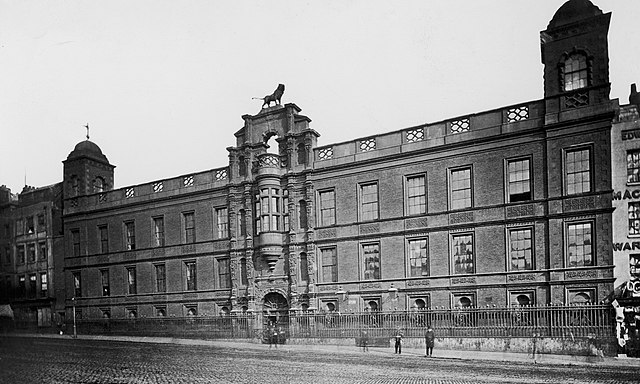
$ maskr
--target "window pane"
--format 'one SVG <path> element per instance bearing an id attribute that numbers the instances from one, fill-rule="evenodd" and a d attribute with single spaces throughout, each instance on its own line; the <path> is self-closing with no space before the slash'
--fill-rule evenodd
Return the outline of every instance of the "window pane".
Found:
<path id="1" fill-rule="evenodd" d="M 475 272 L 473 242 L 473 236 L 469 234 L 470 235 L 464 235 L 452 236 L 452 253 L 454 265 L 454 274 L 471 274 Z"/>
<path id="2" fill-rule="evenodd" d="M 414 177 L 407 178 L 407 192 L 408 200 L 407 204 L 408 208 L 408 214 L 421 214 L 426 213 L 426 197 L 425 180 L 425 176 L 418 176 Z"/>
<path id="3" fill-rule="evenodd" d="M 379 244 L 368 244 L 362 246 L 364 267 L 364 280 L 376 280 L 381 278 L 380 273 L 380 263 Z"/>
<path id="4" fill-rule="evenodd" d="M 451 209 L 459 209 L 471 207 L 471 171 L 470 167 L 465 169 L 455 170 L 451 171 L 450 190 L 451 188 Z"/>
<path id="5" fill-rule="evenodd" d="M 574 194 L 590 192 L 591 190 L 590 163 L 590 149 L 581 149 L 583 150 L 571 151 L 567 151 L 565 159 L 567 194 Z"/>

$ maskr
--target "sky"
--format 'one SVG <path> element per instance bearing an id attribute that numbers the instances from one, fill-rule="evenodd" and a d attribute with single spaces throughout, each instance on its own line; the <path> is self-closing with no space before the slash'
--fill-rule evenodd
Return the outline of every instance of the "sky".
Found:
<path id="1" fill-rule="evenodd" d="M 62 163 L 77 143 L 86 139 L 86 123 L 90 125 L 90 136 L 115 167 L 115 188 L 169 178 L 228 165 L 228 147 L 236 145 L 234 133 L 243 126 L 242 114 L 258 114 L 263 102 L 251 99 L 272 93 L 280 82 L 287 86 L 281 102 L 297 104 L 312 121 L 310 126 L 321 134 L 317 145 L 336 143 L 543 98 L 539 36 L 564 0 L 408 0 L 404 1 L 356 0 L 291 1 L 141 0 L 78 1 L 70 0 L 0 0 L 0 182 L 17 194 L 26 185 L 43 186 L 62 181 Z M 640 84 L 640 0 L 594 0 L 594 4 L 612 15 L 609 39 L 611 97 L 627 105 L 631 82 Z"/>

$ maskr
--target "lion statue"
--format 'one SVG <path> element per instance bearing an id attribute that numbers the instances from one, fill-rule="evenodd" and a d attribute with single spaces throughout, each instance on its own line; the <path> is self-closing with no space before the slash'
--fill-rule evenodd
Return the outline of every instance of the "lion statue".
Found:
<path id="1" fill-rule="evenodd" d="M 269 107 L 271 103 L 271 102 L 275 102 L 276 106 L 277 105 L 281 104 L 281 99 L 285 89 L 285 85 L 283 84 L 279 84 L 275 91 L 273 93 L 262 98 L 255 98 L 255 97 L 252 99 L 256 99 L 263 100 L 264 102 L 261 108 Z"/>

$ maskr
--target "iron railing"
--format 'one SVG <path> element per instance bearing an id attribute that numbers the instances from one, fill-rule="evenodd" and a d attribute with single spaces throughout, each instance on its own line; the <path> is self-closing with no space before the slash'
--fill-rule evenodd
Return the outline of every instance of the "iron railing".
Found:
<path id="1" fill-rule="evenodd" d="M 277 317 L 267 316 L 261 313 L 245 314 L 233 314 L 226 316 L 167 317 L 159 318 L 146 317 L 131 319 L 77 319 L 77 332 L 83 334 L 111 334 L 218 339 L 235 339 L 264 338 L 268 322 L 277 319 L 272 328 L 278 328 L 288 338 L 358 338 L 364 329 L 371 338 L 392 337 L 399 328 L 405 337 L 415 338 L 423 337 L 427 326 L 432 325 L 437 338 L 486 337 L 549 337 L 565 339 L 614 337 L 616 324 L 612 307 L 606 305 L 495 307 L 471 307 L 454 309 L 434 308 L 416 311 L 371 312 L 349 313 L 330 312 L 310 313 L 292 311 Z M 38 326 L 31 322 L 15 320 L 15 329 L 25 331 Z M 53 325 L 51 330 L 57 332 L 62 326 L 67 334 L 72 332 L 73 324 L 69 319 L 65 325 Z"/>

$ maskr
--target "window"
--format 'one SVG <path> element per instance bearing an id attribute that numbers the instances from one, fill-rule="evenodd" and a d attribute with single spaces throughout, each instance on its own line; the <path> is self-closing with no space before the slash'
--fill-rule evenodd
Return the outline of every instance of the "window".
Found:
<path id="1" fill-rule="evenodd" d="M 307 163 L 307 151 L 304 143 L 300 143 L 297 147 L 298 163 L 299 165 L 303 165 Z"/>
<path id="2" fill-rule="evenodd" d="M 230 264 L 229 259 L 227 258 L 223 258 L 221 259 L 217 259 L 218 271 L 218 276 L 219 288 L 231 288 Z"/>
<path id="3" fill-rule="evenodd" d="M 137 309 L 135 308 L 127 308 L 127 317 L 130 319 L 135 319 L 138 317 L 137 313 Z"/>
<path id="4" fill-rule="evenodd" d="M 215 222 L 217 238 L 220 239 L 229 238 L 229 228 L 228 211 L 226 207 L 221 208 L 215 208 Z"/>
<path id="5" fill-rule="evenodd" d="M 588 78 L 587 59 L 583 54 L 575 53 L 568 57 L 564 63 L 562 78 L 563 80 L 563 87 L 564 91 L 569 91 L 579 89 L 588 86 Z"/>
<path id="6" fill-rule="evenodd" d="M 243 259 L 240 259 L 241 273 L 241 284 L 246 286 L 248 283 L 247 262 L 245 258 L 241 258 Z"/>
<path id="7" fill-rule="evenodd" d="M 365 311 L 372 312 L 377 312 L 381 310 L 380 300 L 376 298 L 364 298 L 364 307 Z"/>
<path id="8" fill-rule="evenodd" d="M 627 183 L 640 183 L 640 150 L 627 151 Z"/>
<path id="9" fill-rule="evenodd" d="M 100 193 L 104 191 L 105 189 L 105 182 L 103 178 L 101 177 L 96 177 L 94 181 L 93 188 L 94 193 Z"/>
<path id="10" fill-rule="evenodd" d="M 338 275 L 337 254 L 335 246 L 330 248 L 321 248 L 322 270 L 322 282 L 338 282 Z"/>
<path id="11" fill-rule="evenodd" d="M 596 303 L 595 289 L 578 289 L 576 290 L 568 290 L 567 293 L 568 304 L 573 305 L 583 305 L 591 303 Z"/>
<path id="12" fill-rule="evenodd" d="M 526 291 L 522 292 L 518 291 L 509 292 L 509 302 L 510 306 L 515 307 L 530 306 L 535 304 L 535 300 L 534 291 Z"/>
<path id="13" fill-rule="evenodd" d="M 335 205 L 335 194 L 334 190 L 330 190 L 326 191 L 319 191 L 320 213 L 320 226 L 330 226 L 336 224 Z"/>
<path id="14" fill-rule="evenodd" d="M 18 293 L 20 298 L 21 297 L 25 297 L 26 295 L 26 276 L 22 275 L 19 278 Z"/>
<path id="15" fill-rule="evenodd" d="M 125 238 L 126 250 L 135 250 L 136 248 L 135 235 L 135 222 L 133 221 L 128 221 L 124 223 L 125 227 Z"/>
<path id="16" fill-rule="evenodd" d="M 191 261 L 189 262 L 185 262 L 186 272 L 186 289 L 189 290 L 195 290 L 197 289 L 196 274 L 196 263 L 195 261 Z"/>
<path id="17" fill-rule="evenodd" d="M 450 171 L 450 185 L 451 207 L 452 210 L 467 208 L 472 206 L 472 194 L 471 173 L 471 169 L 469 166 L 468 168 L 458 169 Z"/>
<path id="18" fill-rule="evenodd" d="M 188 213 L 183 213 L 184 221 L 185 239 L 185 243 L 189 244 L 190 243 L 195 243 L 196 239 L 194 213 L 190 212 Z"/>
<path id="19" fill-rule="evenodd" d="M 136 294 L 137 290 L 136 267 L 128 267 L 126 268 L 127 274 L 127 293 L 130 294 Z"/>
<path id="20" fill-rule="evenodd" d="M 104 254 L 109 252 L 108 239 L 108 229 L 107 225 L 102 225 L 98 227 L 100 246 L 100 252 Z"/>
<path id="21" fill-rule="evenodd" d="M 72 229 L 71 232 L 71 239 L 73 252 L 73 256 L 80 256 L 80 233 L 78 229 Z"/>
<path id="22" fill-rule="evenodd" d="M 37 287 L 37 278 L 36 274 L 30 274 L 29 277 L 29 296 L 32 297 L 36 297 Z"/>
<path id="23" fill-rule="evenodd" d="M 590 149 L 587 148 L 583 149 L 566 151 L 565 156 L 566 178 L 566 191 L 568 195 L 590 192 L 591 190 L 590 163 Z"/>
<path id="24" fill-rule="evenodd" d="M 27 234 L 31 234 L 35 233 L 35 226 L 34 217 L 32 216 L 30 216 L 26 218 L 26 228 Z"/>
<path id="25" fill-rule="evenodd" d="M 156 291 L 159 292 L 166 292 L 166 273 L 165 264 L 156 264 L 155 266 L 156 284 Z"/>
<path id="26" fill-rule="evenodd" d="M 452 254 L 453 258 L 454 274 L 473 274 L 475 270 L 474 250 L 473 241 L 473 234 L 464 234 L 460 235 L 452 235 Z"/>
<path id="27" fill-rule="evenodd" d="M 407 205 L 407 214 L 410 215 L 422 214 L 426 213 L 426 177 L 423 175 L 417 176 L 407 177 L 406 181 Z"/>
<path id="28" fill-rule="evenodd" d="M 452 295 L 453 303 L 453 308 L 467 308 L 475 306 L 475 295 L 470 293 L 461 293 Z M 462 325 L 461 323 L 456 325 Z M 463 320 L 461 319 L 455 319 L 458 320 Z"/>
<path id="29" fill-rule="evenodd" d="M 5 263 L 7 264 L 11 264 L 12 262 L 12 250 L 10 247 L 6 246 L 5 247 Z"/>
<path id="30" fill-rule="evenodd" d="M 640 235 L 640 202 L 628 202 L 628 215 L 629 231 L 629 235 Z"/>
<path id="31" fill-rule="evenodd" d="M 566 235 L 568 259 L 568 266 L 571 267 L 590 266 L 594 265 L 593 251 L 592 226 L 592 222 L 587 222 L 585 223 L 573 223 L 567 224 L 567 235 Z"/>
<path id="32" fill-rule="evenodd" d="M 377 280 L 381 278 L 380 267 L 380 257 L 379 246 L 378 242 L 373 244 L 363 244 L 362 246 L 363 260 L 364 280 Z"/>
<path id="33" fill-rule="evenodd" d="M 101 276 L 102 292 L 102 296 L 110 296 L 110 287 L 109 270 L 107 269 L 102 269 L 101 271 L 100 269 Z"/>
<path id="34" fill-rule="evenodd" d="M 43 242 L 39 242 L 39 256 L 40 260 L 46 260 L 48 255 L 47 254 L 47 246 L 45 241 L 41 241 Z"/>
<path id="35" fill-rule="evenodd" d="M 38 226 L 38 230 L 39 232 L 43 232 L 46 231 L 45 222 L 45 218 L 44 214 L 40 214 L 37 216 Z"/>
<path id="36" fill-rule="evenodd" d="M 24 223 L 23 219 L 17 219 L 16 222 L 16 235 L 23 235 L 24 233 Z"/>
<path id="37" fill-rule="evenodd" d="M 19 245 L 17 246 L 18 256 L 18 264 L 25 264 L 25 249 L 24 245 Z"/>
<path id="38" fill-rule="evenodd" d="M 308 226 L 307 206 L 307 202 L 304 200 L 300 200 L 299 203 L 299 229 L 305 230 Z"/>
<path id="39" fill-rule="evenodd" d="M 27 245 L 27 250 L 28 262 L 32 263 L 35 262 L 36 258 L 36 250 L 35 243 L 31 243 Z"/>
<path id="40" fill-rule="evenodd" d="M 245 237 L 247 234 L 246 217 L 246 213 L 244 209 L 241 209 L 238 214 L 237 216 L 239 233 L 239 237 Z"/>
<path id="41" fill-rule="evenodd" d="M 300 264 L 299 262 L 300 274 L 301 282 L 304 284 L 308 284 L 309 280 L 308 263 L 307 254 L 303 252 L 303 253 L 300 254 Z"/>
<path id="42" fill-rule="evenodd" d="M 42 297 L 46 297 L 48 292 L 48 282 L 47 273 L 45 272 L 41 272 L 40 275 L 40 296 Z"/>
<path id="43" fill-rule="evenodd" d="M 167 315 L 167 310 L 166 306 L 156 306 L 155 309 L 155 316 L 158 317 L 166 317 Z"/>
<path id="44" fill-rule="evenodd" d="M 378 219 L 378 183 L 372 183 L 370 184 L 365 184 L 360 186 L 360 217 L 361 221 L 366 221 Z"/>
<path id="45" fill-rule="evenodd" d="M 186 315 L 188 317 L 194 317 L 198 315 L 198 313 L 197 306 L 193 305 L 185 305 Z"/>
<path id="46" fill-rule="evenodd" d="M 153 220 L 153 230 L 154 232 L 153 243 L 155 247 L 162 247 L 165 245 L 164 222 L 164 217 L 154 217 Z"/>
<path id="47" fill-rule="evenodd" d="M 79 192 L 79 180 L 78 176 L 72 174 L 70 182 L 71 184 L 71 196 L 78 196 Z"/>
<path id="48" fill-rule="evenodd" d="M 520 228 L 518 229 L 513 229 L 509 230 L 509 253 L 511 270 L 515 271 L 522 270 L 533 270 L 533 252 L 532 229 L 528 228 Z"/>
<path id="49" fill-rule="evenodd" d="M 290 230 L 290 226 L 289 205 L 289 199 L 288 190 L 283 190 L 282 205 L 282 211 L 283 229 L 286 233 Z"/>
<path id="50" fill-rule="evenodd" d="M 517 202 L 528 201 L 532 199 L 530 180 L 530 159 L 521 159 L 519 160 L 511 160 L 507 162 L 508 184 L 508 202 L 512 203 Z"/>
<path id="51" fill-rule="evenodd" d="M 77 272 L 72 272 L 72 278 L 74 290 L 74 297 L 82 297 L 81 284 L 81 275 L 80 271 L 75 271 Z"/>
<path id="52" fill-rule="evenodd" d="M 408 240 L 409 260 L 409 267 L 410 269 L 409 274 L 411 277 L 424 276 L 429 276 L 429 265 L 427 245 L 427 239 L 418 239 L 414 240 Z"/>

